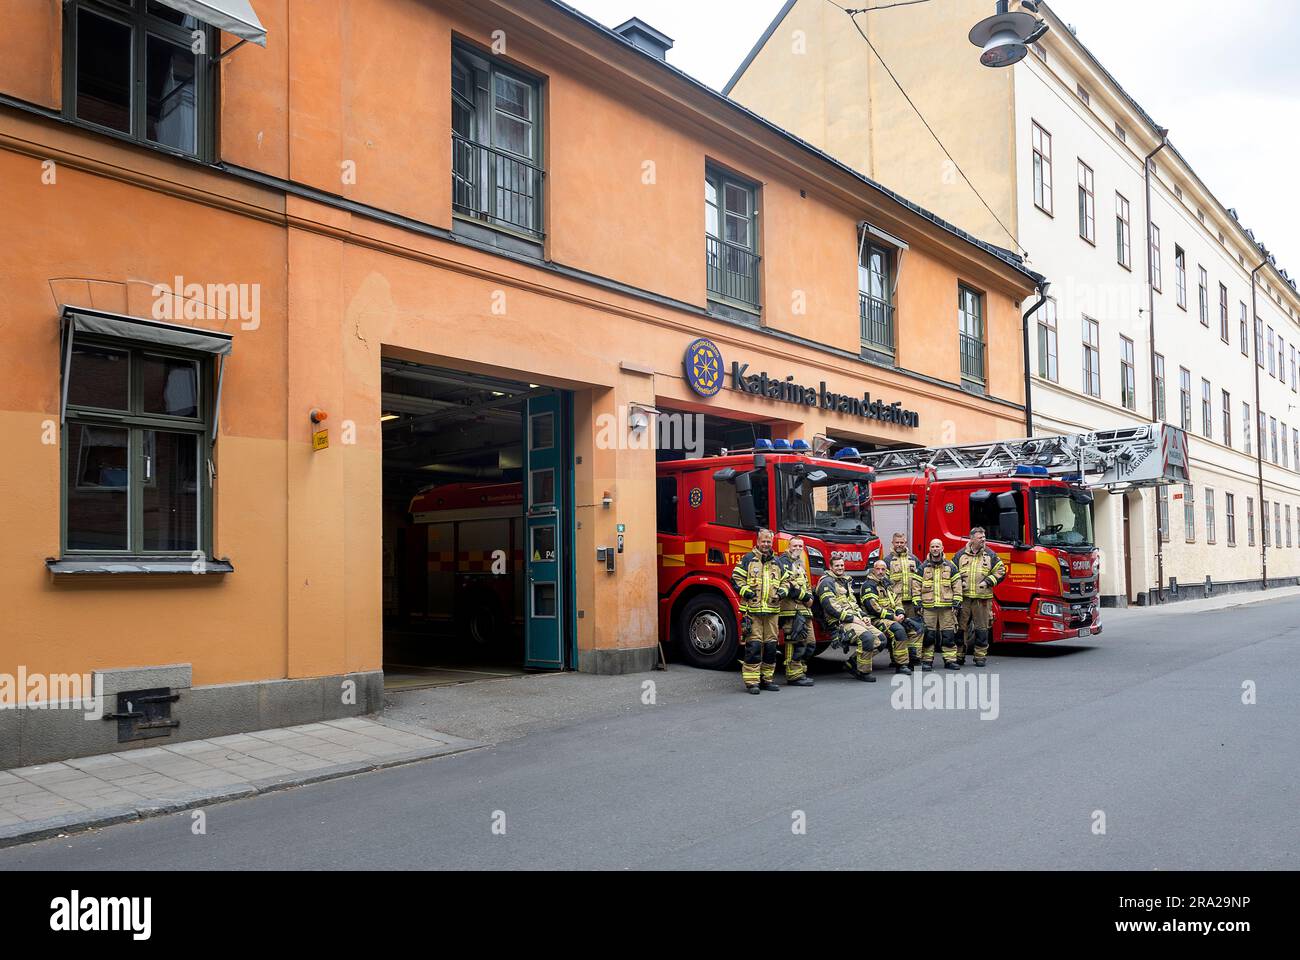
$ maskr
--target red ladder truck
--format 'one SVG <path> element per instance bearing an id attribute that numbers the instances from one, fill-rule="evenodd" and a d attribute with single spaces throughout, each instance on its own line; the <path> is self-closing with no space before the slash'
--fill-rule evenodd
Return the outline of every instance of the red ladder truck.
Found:
<path id="1" fill-rule="evenodd" d="M 754 545 L 758 527 L 772 528 L 778 554 L 797 536 L 804 541 L 810 582 L 813 587 L 834 557 L 844 556 L 847 572 L 857 580 L 866 578 L 868 554 L 878 546 L 871 519 L 871 468 L 855 461 L 859 452 L 849 447 L 834 458 L 813 456 L 807 441 L 759 440 L 752 449 L 712 457 L 660 462 L 657 466 L 659 627 L 661 637 L 674 643 L 685 661 L 700 667 L 720 668 L 734 666 L 738 659 L 740 606 L 731 582 L 732 568 Z M 830 643 L 817 625 L 818 653 Z"/>
<path id="2" fill-rule="evenodd" d="M 934 448 L 875 452 L 860 456 L 860 462 L 873 468 L 877 478 L 871 489 L 876 530 L 887 551 L 894 532 L 904 532 L 914 553 L 923 558 L 932 539 L 940 539 L 949 558 L 966 545 L 971 527 L 984 526 L 990 548 L 1001 557 L 1009 573 L 994 590 L 997 613 L 994 640 L 1008 642 L 1038 642 L 1087 637 L 1101 632 L 1098 590 L 1100 558 L 1093 532 L 1093 489 L 1104 487 L 1113 493 L 1188 481 L 1188 450 L 1186 432 L 1163 423 L 1097 432 Z"/>

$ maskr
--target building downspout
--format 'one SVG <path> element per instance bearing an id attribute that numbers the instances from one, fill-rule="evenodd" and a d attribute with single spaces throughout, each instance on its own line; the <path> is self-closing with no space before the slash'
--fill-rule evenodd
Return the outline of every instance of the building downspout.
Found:
<path id="1" fill-rule="evenodd" d="M 1270 264 L 1266 254 L 1265 260 L 1253 270 L 1251 275 L 1252 291 L 1252 327 L 1251 334 L 1254 344 L 1255 420 L 1258 427 L 1256 449 L 1258 487 L 1261 521 L 1260 549 L 1261 553 L 1261 589 L 1266 590 L 1268 585 L 1267 568 L 1268 531 L 1269 520 L 1265 506 L 1265 491 L 1263 475 L 1263 457 L 1265 442 L 1261 412 L 1260 376 L 1261 360 L 1259 353 L 1262 338 L 1257 310 L 1257 277 L 1259 272 Z"/>
<path id="2" fill-rule="evenodd" d="M 1026 437 L 1032 438 L 1034 434 L 1031 386 L 1032 382 L 1029 327 L 1031 318 L 1047 301 L 1047 292 L 1051 284 L 1047 279 L 1039 277 L 1037 288 L 1039 296 L 1038 300 L 1022 317 L 1022 328 L 1024 359 L 1024 394 Z"/>
<path id="3" fill-rule="evenodd" d="M 1152 215 L 1152 189 L 1151 176 L 1153 159 L 1168 145 L 1168 129 L 1156 128 L 1162 140 L 1144 159 L 1144 168 L 1147 278 L 1149 333 L 1149 364 L 1152 412 L 1151 423 L 1160 423 L 1157 402 L 1156 365 L 1156 332 L 1154 308 L 1154 279 Z M 1164 599 L 1163 541 L 1160 518 L 1160 498 L 1157 491 L 1153 506 L 1155 517 L 1157 573 L 1156 580 L 1156 600 L 1162 603 Z"/>

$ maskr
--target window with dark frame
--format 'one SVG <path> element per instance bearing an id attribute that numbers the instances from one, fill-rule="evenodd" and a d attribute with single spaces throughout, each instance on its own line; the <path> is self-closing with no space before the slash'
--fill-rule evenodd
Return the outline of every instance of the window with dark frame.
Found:
<path id="1" fill-rule="evenodd" d="M 1201 382 L 1202 390 L 1202 425 L 1203 435 L 1208 439 L 1213 439 L 1212 434 L 1212 390 L 1210 382 L 1203 378 Z"/>
<path id="2" fill-rule="evenodd" d="M 67 118 L 170 152 L 207 160 L 213 152 L 215 72 L 210 58 L 220 34 L 192 16 L 150 0 L 68 0 L 64 13 L 64 114 Z"/>
<path id="3" fill-rule="evenodd" d="M 543 237 L 543 191 L 545 174 L 542 168 L 541 82 L 463 43 L 454 43 L 452 53 L 452 206 L 455 214 L 503 231 L 520 233 L 535 241 Z"/>
<path id="4" fill-rule="evenodd" d="M 1229 547 L 1236 547 L 1236 541 L 1235 495 L 1229 492 L 1225 494 L 1225 510 L 1227 543 Z"/>
<path id="5" fill-rule="evenodd" d="M 1240 351 L 1243 356 L 1249 357 L 1249 338 L 1248 307 L 1244 302 L 1240 302 Z"/>
<path id="6" fill-rule="evenodd" d="M 1213 488 L 1207 487 L 1205 491 L 1206 498 L 1205 507 L 1206 535 L 1206 542 L 1214 545 L 1217 541 L 1215 506 L 1215 492 Z"/>
<path id="7" fill-rule="evenodd" d="M 1158 520 L 1158 528 L 1160 540 L 1166 543 L 1170 541 L 1169 494 L 1169 486 L 1162 485 L 1157 488 Z"/>
<path id="8" fill-rule="evenodd" d="M 1256 542 L 1255 524 L 1254 501 L 1253 497 L 1248 496 L 1246 500 L 1247 508 L 1246 524 L 1247 528 L 1247 540 L 1248 546 L 1255 546 Z"/>
<path id="9" fill-rule="evenodd" d="M 1268 354 L 1267 359 L 1268 371 L 1269 377 L 1276 377 L 1275 348 L 1275 331 L 1270 325 L 1267 329 L 1267 350 Z"/>
<path id="10" fill-rule="evenodd" d="M 1208 272 L 1202 265 L 1199 269 L 1199 316 L 1201 324 L 1208 328 L 1209 326 L 1209 289 Z"/>
<path id="11" fill-rule="evenodd" d="M 980 384 L 986 382 L 985 355 L 986 351 L 983 294 L 963 284 L 959 284 L 959 346 L 961 375 L 964 380 Z"/>
<path id="12" fill-rule="evenodd" d="M 706 170 L 705 186 L 706 246 L 706 286 L 710 297 L 756 310 L 760 303 L 760 257 L 758 251 L 758 234 L 757 185 L 710 165 Z"/>
<path id="13" fill-rule="evenodd" d="M 1183 484 L 1184 508 L 1185 540 L 1189 543 L 1194 543 L 1196 539 L 1196 517 L 1194 487 L 1192 484 Z"/>
<path id="14" fill-rule="evenodd" d="M 1221 390 L 1221 405 L 1223 437 L 1223 444 L 1231 448 L 1233 442 L 1232 435 L 1232 423 L 1231 400 L 1230 392 L 1227 390 Z"/>
<path id="15" fill-rule="evenodd" d="M 860 238 L 860 253 L 858 273 L 861 337 L 862 346 L 868 349 L 893 355 L 896 349 L 895 314 L 893 299 L 895 277 L 894 270 L 894 251 L 882 245 L 868 241 L 865 236 Z"/>
<path id="16" fill-rule="evenodd" d="M 63 433 L 63 557 L 72 558 L 96 556 L 177 557 L 192 558 L 197 550 L 205 554 L 211 550 L 209 461 L 214 397 L 209 387 L 212 370 L 210 357 L 177 350 L 79 333 L 75 336 L 68 365 L 66 423 Z"/>

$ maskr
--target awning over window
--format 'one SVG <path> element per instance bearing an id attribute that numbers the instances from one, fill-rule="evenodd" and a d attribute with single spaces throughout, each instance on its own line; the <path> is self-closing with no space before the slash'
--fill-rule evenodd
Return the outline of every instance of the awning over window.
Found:
<path id="1" fill-rule="evenodd" d="M 217 376 L 216 393 L 210 435 L 214 443 L 218 434 L 221 393 L 224 381 L 225 358 L 231 354 L 233 337 L 229 334 L 109 313 L 65 306 L 61 313 L 65 324 L 62 391 L 60 423 L 66 422 L 66 411 L 74 341 L 79 334 L 92 334 L 213 355 L 217 360 Z"/>
<path id="2" fill-rule="evenodd" d="M 157 0 L 162 4 L 183 13 L 191 15 L 202 21 L 240 38 L 266 47 L 267 35 L 249 0 Z"/>
<path id="3" fill-rule="evenodd" d="M 63 315 L 70 324 L 73 334 L 84 333 L 116 337 L 181 349 L 225 356 L 231 354 L 233 337 L 229 334 L 115 314 L 64 307 Z"/>

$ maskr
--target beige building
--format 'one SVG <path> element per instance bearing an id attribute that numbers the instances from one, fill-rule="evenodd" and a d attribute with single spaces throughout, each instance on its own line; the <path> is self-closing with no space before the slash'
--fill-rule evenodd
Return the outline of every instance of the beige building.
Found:
<path id="1" fill-rule="evenodd" d="M 1026 264 L 1052 281 L 1051 299 L 1030 321 L 1033 421 L 1036 434 L 1073 433 L 1165 419 L 1190 433 L 1191 485 L 1097 496 L 1095 520 L 1103 561 L 1101 592 L 1108 603 L 1148 602 L 1158 583 L 1200 593 L 1207 576 L 1217 591 L 1295 581 L 1300 571 L 1300 394 L 1295 355 L 1300 339 L 1300 296 L 1291 277 L 1188 164 L 1162 129 L 1044 2 L 1037 7 L 1052 29 L 1024 60 L 1009 69 L 984 69 L 967 37 L 970 27 L 994 11 L 989 0 L 950 0 L 856 18 L 865 40 L 842 11 L 822 0 L 789 0 L 723 90 L 728 95 L 976 236 L 1024 254 Z M 919 112 L 948 147 L 946 153 L 926 128 Z"/>

